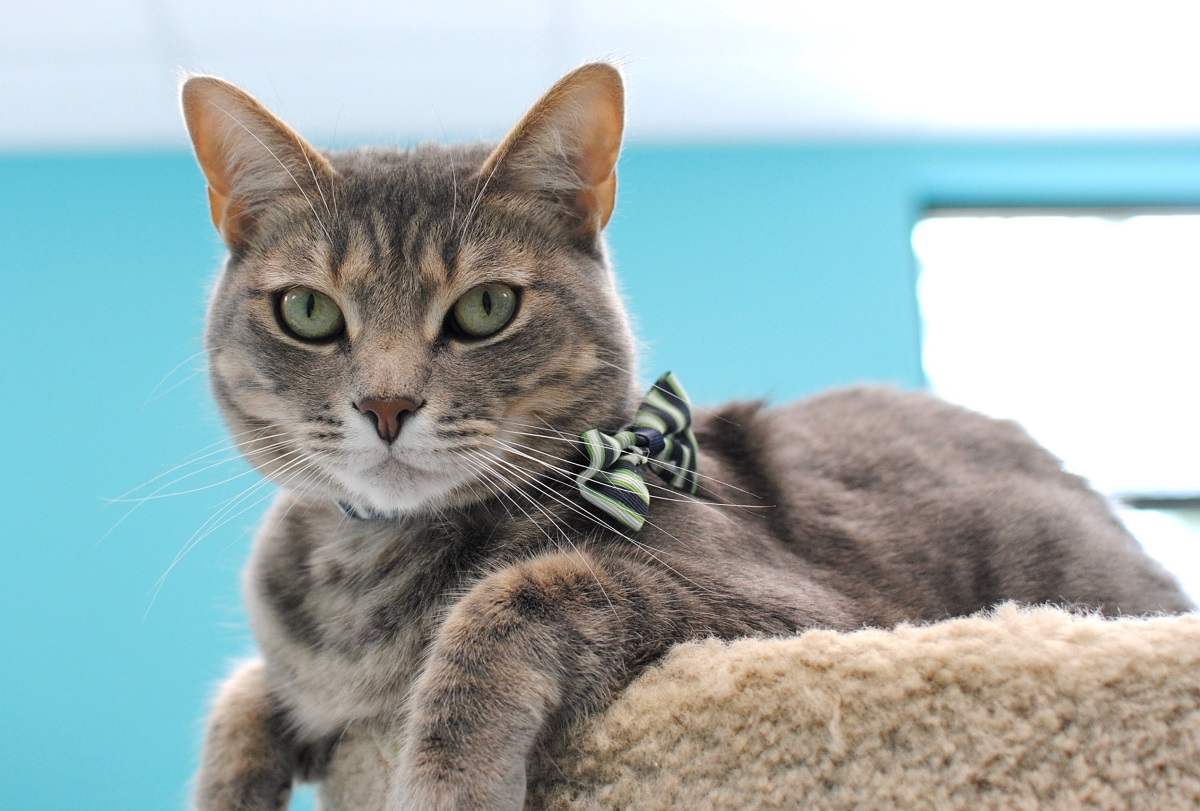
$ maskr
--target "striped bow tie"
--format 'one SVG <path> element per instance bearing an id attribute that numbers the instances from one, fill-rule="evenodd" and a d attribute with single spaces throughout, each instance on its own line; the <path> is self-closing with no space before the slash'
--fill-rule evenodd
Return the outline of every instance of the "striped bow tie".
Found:
<path id="1" fill-rule="evenodd" d="M 672 487 L 688 493 L 695 493 L 697 488 L 697 443 L 692 429 L 690 404 L 686 393 L 673 373 L 668 372 L 657 381 L 642 402 L 631 424 L 612 436 L 593 428 L 580 436 L 589 464 L 575 479 L 584 499 L 633 533 L 642 528 L 649 510 L 650 496 L 640 468 L 647 466 Z"/>

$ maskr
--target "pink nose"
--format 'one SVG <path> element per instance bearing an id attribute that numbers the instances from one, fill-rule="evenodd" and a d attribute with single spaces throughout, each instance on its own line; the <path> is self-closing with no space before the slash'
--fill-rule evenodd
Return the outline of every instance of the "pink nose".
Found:
<path id="1" fill-rule="evenodd" d="M 424 403 L 411 399 L 403 397 L 399 398 L 365 398 L 353 404 L 355 408 L 372 420 L 377 433 L 385 443 L 392 444 L 399 435 L 403 424 L 407 417 L 420 408 Z"/>

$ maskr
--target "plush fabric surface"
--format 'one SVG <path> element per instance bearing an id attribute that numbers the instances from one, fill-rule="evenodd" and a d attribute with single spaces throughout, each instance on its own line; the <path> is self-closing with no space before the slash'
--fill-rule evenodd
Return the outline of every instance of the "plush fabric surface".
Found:
<path id="1" fill-rule="evenodd" d="M 989 614 L 890 631 L 811 632 L 786 640 L 708 641 L 682 645 L 631 685 L 605 713 L 581 726 L 540 764 L 527 807 L 556 809 L 959 808 L 1200 808 L 1200 616 L 1107 620 L 1050 609 L 1004 606 Z M 351 735 L 339 750 L 321 790 L 324 811 L 380 808 L 399 741 L 388 731 Z"/>

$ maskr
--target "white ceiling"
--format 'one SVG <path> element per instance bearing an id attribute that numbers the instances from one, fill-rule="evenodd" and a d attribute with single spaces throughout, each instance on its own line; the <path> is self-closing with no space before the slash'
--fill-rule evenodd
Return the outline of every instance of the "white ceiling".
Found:
<path id="1" fill-rule="evenodd" d="M 1200 135 L 1200 2 L 1107 3 L 1070 0 L 944 0 L 789 2 L 581 0 L 331 2 L 192 0 L 120 0 L 72 4 L 0 2 L 0 147 L 63 147 L 181 142 L 174 92 L 180 69 L 216 73 L 245 86 L 318 142 L 498 135 L 558 74 L 583 61 L 610 57 L 624 66 L 630 86 L 630 133 L 636 137 L 736 138 L 749 137 L 1090 133 Z"/>

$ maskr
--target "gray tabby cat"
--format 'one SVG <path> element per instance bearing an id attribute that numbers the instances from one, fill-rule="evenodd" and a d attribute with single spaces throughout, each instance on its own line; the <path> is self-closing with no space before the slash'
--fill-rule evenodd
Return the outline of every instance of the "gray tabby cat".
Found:
<path id="1" fill-rule="evenodd" d="M 1092 606 L 1107 613 L 1182 611 L 1190 606 L 1172 579 L 1145 556 L 1099 497 L 1011 423 L 993 421 L 920 394 L 869 388 L 841 390 L 789 406 L 733 403 L 695 415 L 703 485 L 697 498 L 655 486 L 650 522 L 636 535 L 614 531 L 581 501 L 572 480 L 581 463 L 575 439 L 589 427 L 614 432 L 630 419 L 641 397 L 634 376 L 634 340 L 606 258 L 602 231 L 613 209 L 623 120 L 623 83 L 613 67 L 593 63 L 566 76 L 540 100 L 500 145 L 319 153 L 243 91 L 212 77 L 191 77 L 181 90 L 184 114 L 207 185 L 213 220 L 231 252 L 209 306 L 207 343 L 214 394 L 246 458 L 283 487 L 255 542 L 244 587 L 262 658 L 238 669 L 222 688 L 212 713 L 194 800 L 201 810 L 283 808 L 295 779 L 315 779 L 338 736 L 375 724 L 403 724 L 405 743 L 391 808 L 517 809 L 540 776 L 538 755 L 575 720 L 598 709 L 669 646 L 690 638 L 793 634 L 812 627 L 847 629 L 958 616 L 1007 600 Z"/>

